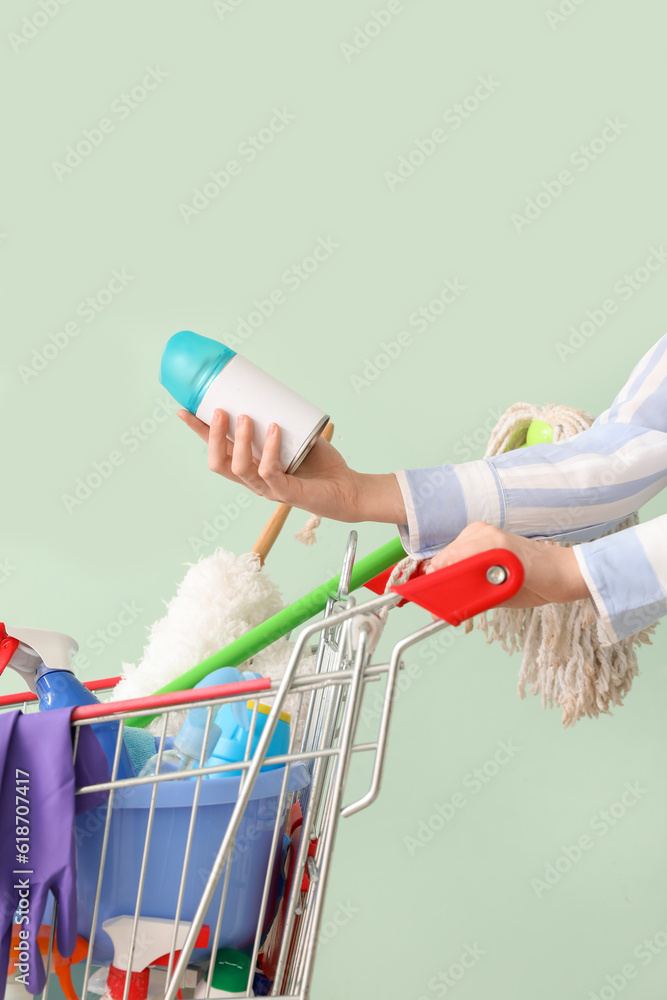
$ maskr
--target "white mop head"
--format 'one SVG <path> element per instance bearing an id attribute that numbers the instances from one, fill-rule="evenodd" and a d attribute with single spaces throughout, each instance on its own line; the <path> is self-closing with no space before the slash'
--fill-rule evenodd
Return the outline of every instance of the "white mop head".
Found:
<path id="1" fill-rule="evenodd" d="M 638 672 L 637 647 L 651 643 L 652 626 L 615 644 L 602 644 L 598 636 L 596 619 L 590 599 L 564 604 L 551 604 L 529 609 L 498 608 L 477 618 L 477 627 L 485 633 L 488 642 L 499 641 L 507 652 L 521 651 L 522 657 L 518 689 L 521 699 L 528 693 L 541 695 L 543 707 L 555 705 L 561 708 L 563 726 L 572 726 L 581 718 L 609 714 L 612 706 L 621 705 Z M 593 424 L 593 417 L 585 411 L 549 404 L 543 408 L 519 402 L 508 409 L 493 430 L 486 454 L 487 458 L 518 447 L 526 441 L 527 432 L 532 420 L 540 420 L 552 426 L 554 444 L 587 430 Z M 638 523 L 637 515 L 633 514 L 606 534 L 612 533 Z M 471 619 L 464 628 L 469 631 L 474 627 Z"/>
<path id="2" fill-rule="evenodd" d="M 173 597 L 167 604 L 167 614 L 152 625 L 142 659 L 137 665 L 123 663 L 123 676 L 111 697 L 115 700 L 148 696 L 206 658 L 224 647 L 282 609 L 283 605 L 278 588 L 261 569 L 259 556 L 253 552 L 238 556 L 218 548 L 213 554 L 191 565 Z M 239 669 L 251 669 L 274 680 L 283 675 L 292 651 L 292 644 L 283 637 L 257 654 Z M 180 724 L 180 720 L 174 712 L 168 732 L 172 736 Z"/>

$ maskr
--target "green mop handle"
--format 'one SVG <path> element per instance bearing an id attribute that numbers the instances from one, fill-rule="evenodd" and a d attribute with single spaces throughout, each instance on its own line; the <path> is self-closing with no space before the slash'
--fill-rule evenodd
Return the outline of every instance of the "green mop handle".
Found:
<path id="1" fill-rule="evenodd" d="M 332 578 L 214 654 L 159 689 L 155 694 L 158 695 L 192 688 L 214 670 L 226 666 L 236 667 L 271 644 L 325 609 L 328 598 L 336 595 L 340 581 L 340 574 Z M 402 559 L 405 555 L 400 539 L 396 538 L 355 563 L 351 576 L 350 591 L 355 590 Z M 157 716 L 150 715 L 126 720 L 126 726 L 145 727 Z"/>

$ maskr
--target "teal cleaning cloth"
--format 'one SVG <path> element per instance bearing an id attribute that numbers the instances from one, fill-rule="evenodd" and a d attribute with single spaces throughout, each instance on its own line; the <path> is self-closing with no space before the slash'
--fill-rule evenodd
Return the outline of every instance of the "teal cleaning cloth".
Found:
<path id="1" fill-rule="evenodd" d="M 156 753 L 156 741 L 153 735 L 149 731 L 142 729 L 128 727 L 124 729 L 124 742 L 133 766 L 137 775 L 141 772 L 145 763 Z"/>

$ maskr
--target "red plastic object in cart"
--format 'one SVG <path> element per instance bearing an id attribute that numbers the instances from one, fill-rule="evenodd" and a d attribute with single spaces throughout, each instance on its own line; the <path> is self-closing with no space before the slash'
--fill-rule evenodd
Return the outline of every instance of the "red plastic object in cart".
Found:
<path id="1" fill-rule="evenodd" d="M 203 925 L 194 946 L 206 948 L 209 946 L 210 934 L 210 927 L 207 925 Z M 152 966 L 169 968 L 169 954 L 165 954 L 149 964 Z M 175 968 L 181 953 L 181 949 L 175 951 L 173 960 L 172 969 Z M 183 1000 L 183 995 L 179 988 L 177 995 L 179 1000 Z"/>
<path id="2" fill-rule="evenodd" d="M 126 992 L 128 1000 L 147 1000 L 150 980 L 150 965 L 168 965 L 169 955 L 167 954 L 153 961 L 142 970 L 134 971 L 117 968 L 112 962 L 110 966 L 104 996 L 106 1000 L 122 1000 Z M 195 947 L 208 947 L 210 936 L 210 926 L 205 924 L 201 928 L 195 943 Z M 175 952 L 174 968 L 180 954 L 180 950 Z M 182 997 L 180 989 L 177 996 Z M 129 978 L 129 987 L 125 982 Z"/>
<path id="3" fill-rule="evenodd" d="M 4 670 L 19 646 L 19 640 L 9 636 L 6 630 L 5 624 L 0 622 L 0 674 Z"/>
<path id="4" fill-rule="evenodd" d="M 281 900 L 273 923 L 258 959 L 259 968 L 270 979 L 274 979 L 277 961 L 283 934 L 286 912 L 291 890 L 302 831 L 303 816 L 300 804 L 297 802 L 292 805 L 284 831 L 290 840 L 290 845 L 287 858 L 287 875 Z M 309 889 L 310 879 L 306 868 L 302 877 L 300 892 L 305 893 Z M 313 838 L 309 844 L 307 857 L 314 857 L 317 845 L 317 838 Z M 296 915 L 291 936 L 293 942 L 299 925 L 300 917 Z"/>

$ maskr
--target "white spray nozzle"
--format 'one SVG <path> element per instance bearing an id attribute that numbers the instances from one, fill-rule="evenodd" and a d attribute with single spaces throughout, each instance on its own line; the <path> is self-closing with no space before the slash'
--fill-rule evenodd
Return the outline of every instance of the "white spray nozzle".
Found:
<path id="1" fill-rule="evenodd" d="M 116 969 L 127 971 L 142 971 L 157 959 L 170 953 L 174 936 L 174 921 L 168 919 L 158 918 L 139 917 L 137 923 L 137 932 L 131 962 L 131 970 L 128 969 L 134 917 L 123 915 L 104 920 L 102 926 L 113 942 L 114 948 L 113 964 Z M 175 942 L 175 951 L 183 948 L 192 923 L 187 921 L 179 921 Z M 204 924 L 194 947 L 208 947 L 209 926 Z"/>
<path id="2" fill-rule="evenodd" d="M 52 670 L 64 670 L 74 673 L 71 661 L 79 648 L 75 639 L 67 634 L 51 630 L 6 626 L 0 626 L 0 674 L 7 665 L 21 674 L 31 691 L 35 692 L 37 677 Z M 5 657 L 1 656 L 4 649 Z"/>

